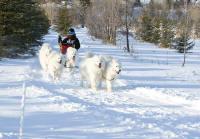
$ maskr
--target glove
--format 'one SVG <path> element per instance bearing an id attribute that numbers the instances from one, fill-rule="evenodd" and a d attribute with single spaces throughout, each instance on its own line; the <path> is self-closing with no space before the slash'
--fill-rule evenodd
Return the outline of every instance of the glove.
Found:
<path id="1" fill-rule="evenodd" d="M 61 43 L 62 42 L 62 38 L 59 34 L 58 39 L 58 43 Z"/>
<path id="2" fill-rule="evenodd" d="M 58 38 L 58 42 L 60 50 L 61 52 L 62 48 L 62 38 L 59 34 Z"/>

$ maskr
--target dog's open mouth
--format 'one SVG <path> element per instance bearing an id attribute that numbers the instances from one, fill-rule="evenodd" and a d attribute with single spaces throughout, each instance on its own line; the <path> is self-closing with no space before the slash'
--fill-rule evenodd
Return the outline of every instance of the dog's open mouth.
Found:
<path id="1" fill-rule="evenodd" d="M 99 63 L 98 67 L 101 68 L 101 63 Z"/>

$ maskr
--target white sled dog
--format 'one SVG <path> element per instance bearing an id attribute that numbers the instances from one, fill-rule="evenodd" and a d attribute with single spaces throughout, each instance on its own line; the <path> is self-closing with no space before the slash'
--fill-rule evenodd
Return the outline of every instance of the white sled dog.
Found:
<path id="1" fill-rule="evenodd" d="M 52 76 L 54 80 L 59 80 L 61 76 L 63 67 L 62 61 L 62 57 L 61 54 L 60 54 L 56 51 L 51 51 L 51 52 L 48 57 L 48 73 Z"/>
<path id="2" fill-rule="evenodd" d="M 65 66 L 67 71 L 68 72 L 73 74 L 74 72 L 74 71 L 77 61 L 78 56 L 77 55 L 77 50 L 75 48 L 71 47 L 70 46 L 67 50 L 66 58 L 65 62 Z"/>
<path id="3" fill-rule="evenodd" d="M 81 77 L 80 85 L 83 86 L 83 80 L 86 79 L 88 84 L 88 87 L 90 87 L 95 91 L 97 91 L 97 87 L 100 82 L 102 76 L 102 72 L 104 68 L 104 64 L 102 60 L 101 56 L 94 55 L 90 53 L 88 53 L 87 52 L 86 57 L 83 61 L 80 62 L 80 79 Z"/>
<path id="4" fill-rule="evenodd" d="M 104 80 L 106 84 L 106 87 L 108 92 L 112 92 L 112 86 L 113 82 L 117 77 L 118 75 L 121 71 L 121 63 L 109 56 L 103 55 L 105 56 L 102 56 L 105 62 L 105 67 L 102 74 L 102 80 Z"/>
<path id="5" fill-rule="evenodd" d="M 48 67 L 48 57 L 52 50 L 50 46 L 48 45 L 50 44 L 44 43 L 41 48 L 39 52 L 39 59 L 41 66 L 44 71 L 47 71 Z"/>

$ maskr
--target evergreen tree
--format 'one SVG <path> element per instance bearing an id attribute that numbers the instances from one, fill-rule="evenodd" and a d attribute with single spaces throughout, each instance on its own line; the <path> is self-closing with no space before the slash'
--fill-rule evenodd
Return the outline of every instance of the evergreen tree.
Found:
<path id="1" fill-rule="evenodd" d="M 69 12 L 67 8 L 61 8 L 59 11 L 58 20 L 56 24 L 56 31 L 61 33 L 63 35 L 67 35 L 67 31 L 70 26 L 72 25 L 72 20 L 71 22 Z"/>
<path id="2" fill-rule="evenodd" d="M 165 48 L 171 47 L 172 41 L 173 43 L 174 35 L 174 31 L 172 21 L 168 20 L 167 18 L 163 18 L 162 20 L 161 33 L 162 31 L 160 41 L 162 47 L 167 47 Z"/>
<path id="3" fill-rule="evenodd" d="M 43 35 L 47 33 L 49 25 L 48 19 L 45 17 L 44 12 L 42 12 L 39 10 L 37 8 L 35 4 L 32 0 L 21 0 L 23 4 L 24 9 L 22 11 L 23 18 L 21 20 L 21 24 L 19 24 L 18 28 L 20 29 L 18 33 L 19 39 L 22 39 L 20 40 L 24 45 L 24 50 L 26 50 L 26 51 L 31 47 L 36 46 L 41 44 L 41 40 Z M 22 4 L 20 4 L 19 7 L 20 8 L 22 6 Z"/>
<path id="4" fill-rule="evenodd" d="M 152 42 L 152 32 L 153 28 L 152 24 L 152 20 L 150 16 L 146 11 L 144 11 L 141 17 L 141 25 L 139 30 L 137 31 L 140 31 L 136 34 L 139 34 L 140 37 L 143 41 Z"/>
<path id="5" fill-rule="evenodd" d="M 22 12 L 22 8 L 19 8 L 18 1 L 6 0 L 0 0 L 0 22 L 0 40 L 1 52 L 1 56 L 5 56 L 9 55 L 8 58 L 11 55 L 14 56 L 19 46 L 22 46 L 19 40 L 17 39 L 19 38 L 17 34 L 21 29 L 19 28 L 19 24 L 21 24 L 21 20 L 19 20 L 23 18 Z"/>
<path id="6" fill-rule="evenodd" d="M 177 52 L 184 53 L 184 46 L 186 50 L 186 52 L 191 49 L 192 49 L 195 44 L 194 41 L 193 41 L 188 37 L 190 36 L 185 36 L 183 33 L 181 36 L 175 39 L 175 42 L 173 46 L 174 50 L 175 49 L 179 51 Z"/>
<path id="7" fill-rule="evenodd" d="M 42 36 L 47 33 L 49 27 L 49 23 L 48 20 L 42 11 L 39 10 L 36 4 L 31 0 L 0 0 L 0 40 L 1 52 L 3 55 L 8 57 L 9 55 L 14 56 L 21 53 L 32 53 L 33 55 L 33 48 L 34 46 L 38 46 L 41 44 Z"/>
<path id="8" fill-rule="evenodd" d="M 153 26 L 152 41 L 153 43 L 157 44 L 160 42 L 161 34 L 161 29 L 160 28 L 161 24 L 160 26 L 161 22 L 161 21 L 159 17 L 155 17 L 153 20 Z"/>
<path id="9" fill-rule="evenodd" d="M 183 53 L 184 53 L 184 48 L 186 51 L 186 52 L 191 49 L 192 49 L 195 44 L 193 40 L 191 38 L 191 28 L 185 23 L 187 22 L 183 20 L 179 26 L 180 32 L 180 36 L 175 39 L 173 44 L 173 48 L 178 50 L 178 52 Z"/>

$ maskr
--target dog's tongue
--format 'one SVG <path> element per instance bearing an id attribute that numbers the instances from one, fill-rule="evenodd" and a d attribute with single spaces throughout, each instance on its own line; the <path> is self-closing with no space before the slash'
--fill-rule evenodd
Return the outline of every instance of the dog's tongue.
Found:
<path id="1" fill-rule="evenodd" d="M 99 68 L 101 68 L 101 63 L 99 63 Z"/>

